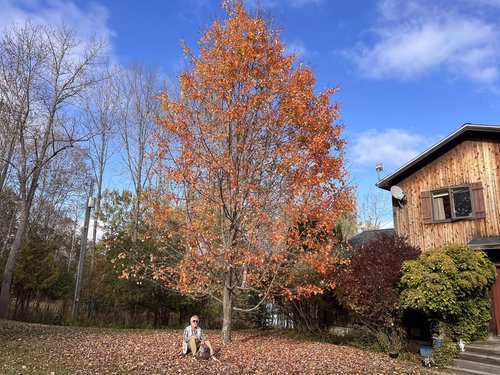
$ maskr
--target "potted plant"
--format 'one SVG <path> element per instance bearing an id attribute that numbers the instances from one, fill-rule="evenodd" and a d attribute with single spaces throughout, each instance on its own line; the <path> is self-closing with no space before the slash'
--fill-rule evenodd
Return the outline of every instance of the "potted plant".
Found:
<path id="1" fill-rule="evenodd" d="M 389 356 L 392 358 L 397 358 L 402 350 L 404 346 L 405 334 L 404 330 L 400 327 L 396 326 L 392 326 L 388 334 L 389 348 Z"/>
<path id="2" fill-rule="evenodd" d="M 442 346 L 444 342 L 446 335 L 446 329 L 447 331 L 446 324 L 442 321 L 438 321 L 435 328 L 434 332 L 432 334 L 432 344 L 433 348 L 438 348 Z"/>

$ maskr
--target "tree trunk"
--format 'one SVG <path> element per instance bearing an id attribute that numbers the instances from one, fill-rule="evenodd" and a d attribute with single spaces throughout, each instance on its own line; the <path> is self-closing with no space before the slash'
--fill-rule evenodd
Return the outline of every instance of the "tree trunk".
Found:
<path id="1" fill-rule="evenodd" d="M 15 262 L 18 254 L 24 241 L 28 223 L 29 209 L 29 204 L 25 203 L 21 209 L 19 224 L 5 267 L 0 294 L 0 319 L 7 319 L 10 301 L 10 292 L 12 281 Z"/>
<path id="2" fill-rule="evenodd" d="M 227 273 L 224 287 L 223 292 L 223 314 L 222 337 L 222 342 L 227 343 L 231 341 L 232 318 L 233 306 L 233 294 L 231 289 L 230 289 L 232 277 L 232 270 L 230 269 Z"/>
<path id="3" fill-rule="evenodd" d="M 14 213 L 9 221 L 8 227 L 5 239 L 4 240 L 2 248 L 0 250 L 0 256 L 2 256 L 7 250 L 9 246 L 9 240 L 8 240 L 11 236 L 12 233 L 15 228 L 16 220 L 16 213 Z"/>
<path id="4" fill-rule="evenodd" d="M 0 172 L 0 192 L 2 192 L 5 185 L 5 182 L 7 178 L 8 172 L 13 155 L 15 146 L 15 143 L 16 137 L 12 137 L 11 141 L 9 145 L 9 149 L 6 156 Z"/>
<path id="5" fill-rule="evenodd" d="M 38 290 L 36 294 L 35 305 L 35 315 L 39 315 L 39 311 L 41 300 L 41 294 L 39 290 Z"/>
<path id="6" fill-rule="evenodd" d="M 16 299 L 15 307 L 13 315 L 13 320 L 15 320 L 16 319 L 18 310 L 21 303 L 21 298 L 18 296 Z"/>
<path id="7" fill-rule="evenodd" d="M 32 294 L 31 290 L 30 292 L 29 291 L 24 302 L 24 305 L 22 309 L 22 312 L 24 316 L 27 316 L 30 310 L 30 306 Z"/>
<path id="8" fill-rule="evenodd" d="M 29 219 L 30 212 L 41 171 L 39 164 L 34 168 L 32 177 L 27 194 L 25 189 L 21 188 L 21 196 L 25 197 L 20 210 L 20 216 L 19 223 L 14 240 L 12 244 L 8 259 L 5 267 L 0 294 L 0 319 L 7 319 L 10 300 L 10 292 L 12 281 L 15 262 L 23 243 L 24 243 Z M 43 150 L 43 157 L 47 148 L 46 146 Z"/>

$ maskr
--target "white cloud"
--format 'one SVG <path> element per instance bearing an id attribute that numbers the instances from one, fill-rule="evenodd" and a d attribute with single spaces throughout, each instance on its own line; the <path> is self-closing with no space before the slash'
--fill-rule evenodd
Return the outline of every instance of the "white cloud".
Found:
<path id="1" fill-rule="evenodd" d="M 433 144 L 433 140 L 420 134 L 414 133 L 401 129 L 396 129 L 392 128 L 390 129 L 378 130 L 372 129 L 353 135 L 351 142 L 350 154 L 356 164 L 371 166 L 374 168 L 376 164 L 383 163 L 387 167 L 400 167 L 422 152 Z"/>
<path id="2" fill-rule="evenodd" d="M 444 7 L 439 1 L 434 3 L 393 0 L 380 0 L 377 7 L 380 17 L 378 26 L 371 30 L 374 40 L 370 43 L 359 43 L 354 49 L 343 51 L 343 55 L 354 61 L 361 72 L 369 78 L 388 78 L 411 79 L 430 72 L 447 72 L 455 76 L 464 77 L 470 80 L 488 84 L 496 82 L 500 75 L 498 63 L 500 59 L 500 34 L 497 26 L 481 18 L 467 14 L 461 14 L 456 10 Z"/>
<path id="3" fill-rule="evenodd" d="M 285 53 L 288 54 L 295 53 L 296 57 L 300 60 L 302 60 L 316 56 L 318 53 L 317 51 L 309 50 L 305 45 L 303 41 L 299 40 L 295 40 L 295 41 L 288 43 L 286 43 L 285 49 Z"/>
<path id="4" fill-rule="evenodd" d="M 309 5 L 318 5 L 322 4 L 326 0 L 248 0 L 248 5 L 253 8 L 261 7 L 266 8 L 273 8 L 287 5 L 294 8 L 298 8 L 303 7 Z"/>
<path id="5" fill-rule="evenodd" d="M 96 2 L 90 2 L 83 8 L 78 7 L 73 1 L 53 0 L 0 0 L 0 30 L 2 31 L 14 24 L 22 24 L 28 19 L 35 24 L 48 24 L 54 26 L 59 25 L 63 22 L 74 30 L 77 36 L 84 40 L 88 40 L 91 36 L 96 35 L 105 40 L 109 43 L 114 34 L 107 24 L 109 16 L 109 12 L 106 7 Z"/>

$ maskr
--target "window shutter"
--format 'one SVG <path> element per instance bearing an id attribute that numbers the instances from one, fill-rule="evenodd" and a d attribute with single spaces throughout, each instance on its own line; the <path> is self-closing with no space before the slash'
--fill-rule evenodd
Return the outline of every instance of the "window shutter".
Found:
<path id="1" fill-rule="evenodd" d="M 486 211 L 483 190 L 482 183 L 480 182 L 476 182 L 471 185 L 472 194 L 472 198 L 474 206 L 474 212 L 475 218 L 479 219 L 487 217 L 486 216 Z"/>
<path id="2" fill-rule="evenodd" d="M 432 217 L 431 200 L 430 195 L 430 191 L 421 192 L 420 198 L 421 200 L 421 205 L 423 217 L 423 223 L 426 224 L 430 224 L 433 222 Z"/>

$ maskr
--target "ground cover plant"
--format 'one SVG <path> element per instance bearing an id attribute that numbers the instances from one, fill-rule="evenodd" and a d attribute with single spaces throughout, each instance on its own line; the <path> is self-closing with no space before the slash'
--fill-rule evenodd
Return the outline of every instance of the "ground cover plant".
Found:
<path id="1" fill-rule="evenodd" d="M 179 356 L 181 331 L 177 330 L 120 330 L 96 328 L 82 328 L 58 326 L 49 326 L 0 320 L 0 373 L 13 374 L 164 374 L 343 374 L 410 374 L 433 373 L 415 364 L 391 359 L 385 355 L 364 351 L 350 347 L 294 339 L 281 332 L 237 331 L 233 332 L 233 342 L 225 345 L 221 341 L 219 332 L 207 330 L 207 332 L 215 348 L 219 361 L 201 361 Z"/>

